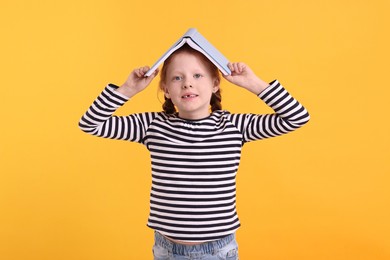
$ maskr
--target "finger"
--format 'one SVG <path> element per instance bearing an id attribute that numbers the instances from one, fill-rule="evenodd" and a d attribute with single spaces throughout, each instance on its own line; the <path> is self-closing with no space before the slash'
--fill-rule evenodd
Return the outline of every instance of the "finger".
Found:
<path id="1" fill-rule="evenodd" d="M 229 69 L 233 72 L 234 71 L 234 67 L 233 67 L 232 63 L 229 62 L 227 65 Z"/>
<path id="2" fill-rule="evenodd" d="M 140 67 L 139 70 L 139 72 L 140 76 L 144 76 L 145 71 L 144 73 L 144 67 Z"/>
<path id="3" fill-rule="evenodd" d="M 146 74 L 145 67 L 141 67 L 136 70 L 137 72 L 137 76 L 140 77 L 144 77 L 145 72 Z"/>
<path id="4" fill-rule="evenodd" d="M 224 78 L 228 81 L 232 83 L 233 83 L 234 78 L 233 77 L 232 75 L 223 75 Z"/>
<path id="5" fill-rule="evenodd" d="M 148 66 L 145 66 L 141 68 L 142 72 L 145 73 L 150 69 Z"/>
<path id="6" fill-rule="evenodd" d="M 239 74 L 242 73 L 240 71 L 240 67 L 238 62 L 237 62 L 233 64 L 234 66 L 234 71 Z"/>
<path id="7" fill-rule="evenodd" d="M 240 62 L 239 65 L 239 69 L 240 73 L 244 72 L 244 71 L 246 67 L 244 63 Z"/>
<path id="8" fill-rule="evenodd" d="M 154 77 L 158 75 L 159 71 L 159 68 L 157 68 L 154 72 L 154 74 L 153 72 Z"/>
<path id="9" fill-rule="evenodd" d="M 149 76 L 144 76 L 144 79 L 147 85 L 149 85 L 152 81 L 158 74 L 159 73 L 159 69 L 158 68 Z"/>
<path id="10" fill-rule="evenodd" d="M 148 78 L 152 79 L 156 77 L 158 75 L 159 71 L 158 67 Z"/>
<path id="11" fill-rule="evenodd" d="M 141 76 L 140 73 L 139 68 L 135 69 L 133 70 L 135 71 L 133 71 L 136 77 L 140 77 Z"/>

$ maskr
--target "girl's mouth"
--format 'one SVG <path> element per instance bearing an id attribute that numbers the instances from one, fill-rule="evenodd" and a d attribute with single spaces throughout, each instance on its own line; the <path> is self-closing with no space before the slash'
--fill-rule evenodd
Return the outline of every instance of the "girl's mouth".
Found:
<path id="1" fill-rule="evenodd" d="M 189 94 L 188 95 L 184 95 L 181 97 L 185 99 L 188 98 L 194 98 L 198 96 L 199 95 L 193 94 Z"/>

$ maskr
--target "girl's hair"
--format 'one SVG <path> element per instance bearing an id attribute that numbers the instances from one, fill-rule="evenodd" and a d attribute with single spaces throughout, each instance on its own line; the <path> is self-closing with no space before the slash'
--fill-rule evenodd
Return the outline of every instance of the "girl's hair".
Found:
<path id="1" fill-rule="evenodd" d="M 193 49 L 188 45 L 186 44 L 174 52 L 171 56 L 166 59 L 163 65 L 162 69 L 160 73 L 160 79 L 159 86 L 160 90 L 165 92 L 164 88 L 164 84 L 166 80 L 167 69 L 171 63 L 172 57 L 179 53 L 188 53 L 197 56 L 207 68 L 211 74 L 212 77 L 217 79 L 220 83 L 221 77 L 218 68 L 209 60 L 201 53 Z M 221 93 L 220 88 L 216 92 L 212 94 L 210 101 L 211 111 L 222 110 L 221 99 Z M 177 111 L 171 99 L 167 99 L 164 95 L 165 101 L 162 107 L 165 113 L 169 114 L 173 114 Z"/>

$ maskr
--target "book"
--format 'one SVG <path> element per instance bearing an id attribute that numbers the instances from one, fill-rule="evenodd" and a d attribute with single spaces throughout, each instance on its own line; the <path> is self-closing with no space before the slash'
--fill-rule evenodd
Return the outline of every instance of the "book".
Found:
<path id="1" fill-rule="evenodd" d="M 223 54 L 221 53 L 205 38 L 194 28 L 189 28 L 185 34 L 181 37 L 164 53 L 150 69 L 145 75 L 147 77 L 151 75 L 160 65 L 163 62 L 175 51 L 181 47 L 185 44 L 187 44 L 194 49 L 202 53 L 207 58 L 225 75 L 230 75 L 231 73 L 230 69 L 227 66 L 229 62 Z"/>

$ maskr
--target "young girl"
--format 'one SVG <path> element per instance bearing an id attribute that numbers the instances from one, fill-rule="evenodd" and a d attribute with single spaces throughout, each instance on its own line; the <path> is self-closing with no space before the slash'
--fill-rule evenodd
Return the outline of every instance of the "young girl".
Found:
<path id="1" fill-rule="evenodd" d="M 124 84 L 119 87 L 110 83 L 103 91 L 80 120 L 79 125 L 83 131 L 101 137 L 131 141 L 144 144 L 151 154 L 152 187 L 150 197 L 150 212 L 147 225 L 155 230 L 154 259 L 238 259 L 238 249 L 234 234 L 240 225 L 236 210 L 236 175 L 240 161 L 242 145 L 248 142 L 281 135 L 293 131 L 308 122 L 309 116 L 305 108 L 286 91 L 277 80 L 269 84 L 257 77 L 245 63 L 230 63 L 229 67 L 232 73 L 224 79 L 255 94 L 276 112 L 272 114 L 233 114 L 221 109 L 220 83 L 221 79 L 218 69 L 202 54 L 185 45 L 170 56 L 165 62 L 161 71 L 160 89 L 165 93 L 164 112 L 148 112 L 115 117 L 113 113 L 135 95 L 147 87 L 159 71 L 148 77 L 143 77 L 150 67 L 143 67 L 133 70 Z"/>

